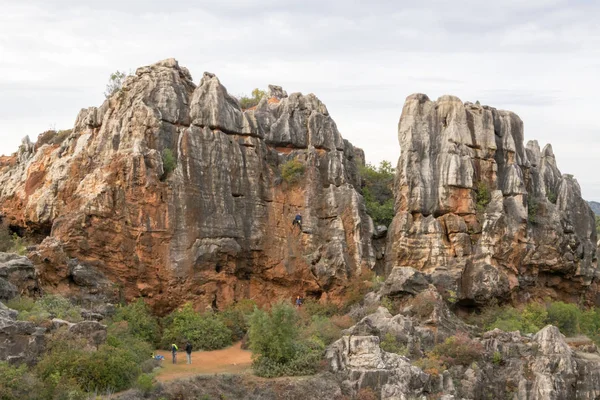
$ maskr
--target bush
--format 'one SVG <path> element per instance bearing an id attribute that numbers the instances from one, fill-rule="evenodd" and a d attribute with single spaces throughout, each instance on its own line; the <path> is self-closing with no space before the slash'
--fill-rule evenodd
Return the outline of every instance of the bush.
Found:
<path id="1" fill-rule="evenodd" d="M 457 335 L 447 338 L 444 343 L 442 343 L 435 345 L 431 352 L 431 354 L 438 357 L 446 366 L 459 365 L 468 365 L 480 359 L 484 351 L 483 345 L 479 342 L 469 338 L 466 333 L 458 333 Z"/>
<path id="2" fill-rule="evenodd" d="M 575 304 L 569 304 L 562 302 L 549 303 L 548 309 L 548 323 L 552 324 L 558 327 L 563 334 L 568 335 L 573 335 L 579 333 L 579 322 L 581 318 L 581 312 Z"/>
<path id="3" fill-rule="evenodd" d="M 476 193 L 476 208 L 478 213 L 484 213 L 485 209 L 491 200 L 491 193 L 489 188 L 486 182 L 480 181 L 475 189 Z"/>
<path id="4" fill-rule="evenodd" d="M 596 230 L 597 234 L 600 234 L 600 216 L 595 216 L 595 222 Z"/>
<path id="5" fill-rule="evenodd" d="M 550 189 L 548 189 L 546 195 L 547 193 L 547 198 L 551 203 L 556 204 L 557 198 L 557 193 Z"/>
<path id="6" fill-rule="evenodd" d="M 222 320 L 226 327 L 230 329 L 232 333 L 232 339 L 236 341 L 240 340 L 244 337 L 248 330 L 249 324 L 248 320 L 255 308 L 256 304 L 253 300 L 244 299 L 232 305 L 231 305 L 217 315 Z"/>
<path id="7" fill-rule="evenodd" d="M 113 319 L 114 322 L 127 321 L 128 325 L 128 329 L 131 334 L 136 337 L 147 342 L 155 344 L 159 343 L 159 328 L 157 320 L 154 318 L 145 302 L 141 298 L 136 301 L 131 303 L 127 306 L 118 308 Z"/>
<path id="8" fill-rule="evenodd" d="M 261 90 L 256 88 L 251 92 L 252 96 L 250 97 L 244 95 L 240 96 L 239 102 L 242 110 L 248 109 L 256 106 L 265 95 L 266 97 L 266 91 Z"/>
<path id="9" fill-rule="evenodd" d="M 225 347 L 231 345 L 233 336 L 232 332 L 218 316 L 210 313 L 206 314 L 200 314 L 194 311 L 190 303 L 186 303 L 182 309 L 175 311 L 165 318 L 163 326 L 165 327 L 162 341 L 164 348 L 170 348 L 171 343 L 179 344 L 181 345 L 189 341 L 195 349 L 211 350 L 220 349 Z"/>
<path id="10" fill-rule="evenodd" d="M 304 299 L 302 306 L 302 310 L 310 316 L 323 316 L 330 317 L 334 315 L 339 312 L 339 307 L 335 304 L 328 302 L 323 303 L 315 299 L 311 298 Z"/>
<path id="11" fill-rule="evenodd" d="M 154 378 L 151 374 L 143 374 L 139 376 L 138 377 L 135 386 L 141 393 L 145 396 L 149 394 L 153 391 L 155 382 Z"/>
<path id="12" fill-rule="evenodd" d="M 536 303 L 530 303 L 521 311 L 512 307 L 505 307 L 499 310 L 496 318 L 493 323 L 486 325 L 486 329 L 491 330 L 497 328 L 506 332 L 515 331 L 519 331 L 522 333 L 535 333 L 546 324 L 548 314 L 544 305 Z"/>
<path id="13" fill-rule="evenodd" d="M 123 71 L 116 71 L 110 75 L 109 81 L 106 87 L 105 94 L 106 99 L 110 97 L 114 94 L 120 92 L 128 74 Z"/>
<path id="14" fill-rule="evenodd" d="M 533 198 L 534 197 L 530 195 L 527 202 L 528 208 L 528 222 L 531 223 L 535 223 L 536 221 L 537 214 L 538 210 L 538 207 L 537 200 Z"/>
<path id="15" fill-rule="evenodd" d="M 285 302 L 274 305 L 270 313 L 256 309 L 250 317 L 250 327 L 249 331 L 250 347 L 253 353 L 253 369 L 258 376 L 271 377 L 287 375 L 302 375 L 315 373 L 318 368 L 324 349 L 324 344 L 316 338 L 300 340 L 299 317 L 295 308 Z"/>
<path id="16" fill-rule="evenodd" d="M 154 348 L 150 343 L 138 337 L 132 332 L 131 326 L 127 321 L 122 321 L 108 326 L 106 343 L 113 347 L 126 350 L 130 353 L 135 362 L 141 364 L 148 360 Z"/>
<path id="17" fill-rule="evenodd" d="M 321 315 L 316 315 L 311 317 L 310 324 L 304 329 L 303 336 L 308 339 L 316 339 L 328 346 L 342 336 L 340 327 L 339 327 L 328 317 Z"/>
<path id="18" fill-rule="evenodd" d="M 37 378 L 29 373 L 25 365 L 22 365 L 18 367 L 12 366 L 5 362 L 0 362 L 0 400 L 15 400 L 27 398 L 35 398 L 34 394 L 40 393 L 41 385 Z"/>
<path id="19" fill-rule="evenodd" d="M 55 130 L 51 130 L 41 133 L 38 137 L 36 144 L 36 149 L 46 144 L 53 145 L 59 145 L 72 133 L 72 129 L 65 130 L 61 130 L 57 131 Z"/>
<path id="20" fill-rule="evenodd" d="M 392 333 L 388 332 L 380 343 L 380 348 L 386 352 L 398 354 L 404 356 L 408 355 L 407 347 L 399 343 L 397 339 Z"/>
<path id="21" fill-rule="evenodd" d="M 133 353 L 127 349 L 117 348 L 107 344 L 103 345 L 96 351 L 90 352 L 83 350 L 81 343 L 75 344 L 71 341 L 59 341 L 52 344 L 51 349 L 44 356 L 36 367 L 39 376 L 49 385 L 59 381 L 63 378 L 73 378 L 80 387 L 88 391 L 104 391 L 109 390 L 120 391 L 130 387 L 140 373 L 140 368 Z"/>
<path id="22" fill-rule="evenodd" d="M 177 160 L 175 160 L 175 155 L 173 154 L 173 150 L 172 150 L 168 148 L 162 151 L 162 158 L 164 175 L 167 175 L 174 171 L 177 166 Z"/>
<path id="23" fill-rule="evenodd" d="M 81 316 L 81 310 L 79 307 L 75 306 L 67 299 L 58 295 L 47 294 L 35 301 L 32 307 L 30 307 L 30 301 L 21 299 L 18 301 L 22 304 L 13 304 L 18 307 L 25 307 L 30 309 L 22 309 L 18 317 L 19 320 L 24 320 L 39 323 L 54 318 L 63 319 L 72 322 L 79 322 L 83 320 Z"/>
<path id="24" fill-rule="evenodd" d="M 15 253 L 21 255 L 25 255 L 27 252 L 27 244 L 24 238 L 20 237 L 15 233 L 11 232 L 9 228 L 3 225 L 0 225 L 0 252 L 4 252 Z"/>
<path id="25" fill-rule="evenodd" d="M 437 376 L 447 369 L 443 362 L 441 361 L 439 357 L 433 354 L 429 354 L 428 356 L 415 361 L 413 364 L 414 365 L 422 369 L 426 373 Z"/>
<path id="26" fill-rule="evenodd" d="M 371 163 L 359 168 L 361 179 L 361 191 L 364 198 L 367 210 L 367 214 L 371 217 L 376 225 L 382 225 L 389 226 L 394 216 L 394 197 L 393 193 L 394 179 L 395 175 L 390 161 L 382 161 L 377 169 Z"/>
<path id="27" fill-rule="evenodd" d="M 289 184 L 294 184 L 298 182 L 303 175 L 305 171 L 305 166 L 299 161 L 295 159 L 291 159 L 281 165 L 280 170 L 283 180 Z"/>

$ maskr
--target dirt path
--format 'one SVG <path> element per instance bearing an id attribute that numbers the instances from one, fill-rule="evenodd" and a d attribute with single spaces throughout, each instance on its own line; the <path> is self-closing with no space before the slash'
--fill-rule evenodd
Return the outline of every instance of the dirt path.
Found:
<path id="1" fill-rule="evenodd" d="M 250 370 L 251 360 L 251 352 L 246 350 L 241 350 L 241 341 L 234 345 L 225 349 L 212 351 L 202 351 L 192 352 L 192 364 L 188 366 L 185 351 L 179 351 L 177 355 L 177 363 L 172 365 L 172 357 L 170 351 L 158 351 L 155 353 L 163 355 L 165 359 L 162 363 L 162 367 L 156 377 L 158 381 L 163 382 L 176 379 L 188 377 L 200 374 L 231 373 L 242 373 Z"/>

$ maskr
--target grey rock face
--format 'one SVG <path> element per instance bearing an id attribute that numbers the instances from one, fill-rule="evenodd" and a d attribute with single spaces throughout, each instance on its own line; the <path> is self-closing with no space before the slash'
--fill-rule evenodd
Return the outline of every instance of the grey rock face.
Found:
<path id="1" fill-rule="evenodd" d="M 8 300 L 16 296 L 20 293 L 27 295 L 31 295 L 39 290 L 38 278 L 33 263 L 26 257 L 11 253 L 0 253 L 0 300 Z"/>
<path id="2" fill-rule="evenodd" d="M 455 292 L 464 304 L 485 304 L 492 298 L 511 298 L 518 302 L 541 292 L 563 298 L 577 299 L 591 284 L 590 301 L 596 292 L 593 282 L 598 273 L 596 258 L 596 234 L 592 212 L 582 198 L 579 186 L 572 176 L 562 175 L 557 167 L 552 147 L 548 145 L 541 150 L 537 142 L 531 141 L 524 145 L 523 123 L 515 113 L 462 102 L 457 97 L 443 96 L 434 102 L 421 93 L 407 97 L 398 128 L 398 136 L 402 152 L 398 164 L 396 188 L 396 215 L 389 229 L 386 253 L 386 269 L 388 273 L 395 267 L 408 265 L 437 278 L 435 283 Z"/>
<path id="3" fill-rule="evenodd" d="M 45 348 L 45 329 L 37 327 L 32 322 L 20 321 L 16 320 L 18 313 L 14 310 L 8 308 L 0 302 L 0 361 L 6 361 L 12 364 L 26 363 L 30 365 L 34 364 Z"/>
<path id="4" fill-rule="evenodd" d="M 382 295 L 387 296 L 396 296 L 404 294 L 417 294 L 428 288 L 429 283 L 424 274 L 410 267 L 394 267 L 387 278 L 382 289 Z"/>

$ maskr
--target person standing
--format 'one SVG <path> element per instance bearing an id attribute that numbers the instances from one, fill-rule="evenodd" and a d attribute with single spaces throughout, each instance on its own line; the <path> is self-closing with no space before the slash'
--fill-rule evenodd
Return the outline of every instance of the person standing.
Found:
<path id="1" fill-rule="evenodd" d="M 172 358 L 173 364 L 176 364 L 176 360 L 178 348 L 176 344 L 173 343 L 171 348 L 172 354 Z"/>
<path id="2" fill-rule="evenodd" d="M 188 341 L 185 348 L 187 359 L 187 364 L 192 364 L 191 357 L 192 350 L 192 346 L 190 342 Z"/>

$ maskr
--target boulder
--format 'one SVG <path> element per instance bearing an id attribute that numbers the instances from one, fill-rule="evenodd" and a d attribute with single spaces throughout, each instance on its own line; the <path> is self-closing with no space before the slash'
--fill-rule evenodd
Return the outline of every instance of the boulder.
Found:
<path id="1" fill-rule="evenodd" d="M 400 296 L 406 294 L 410 294 L 414 295 L 428 288 L 429 282 L 424 274 L 410 267 L 394 267 L 387 278 L 380 293 L 385 296 Z"/>

